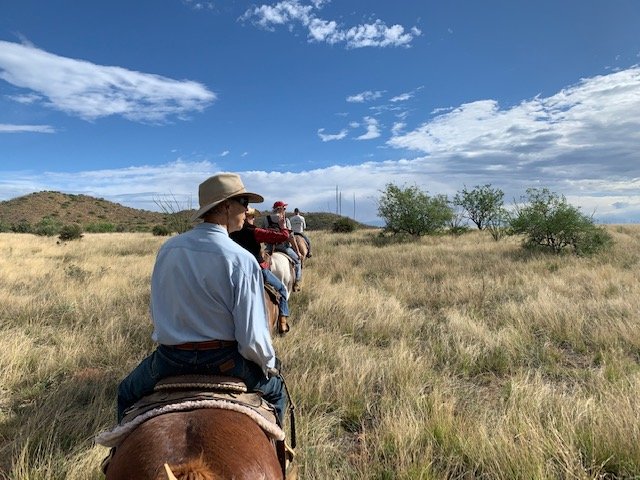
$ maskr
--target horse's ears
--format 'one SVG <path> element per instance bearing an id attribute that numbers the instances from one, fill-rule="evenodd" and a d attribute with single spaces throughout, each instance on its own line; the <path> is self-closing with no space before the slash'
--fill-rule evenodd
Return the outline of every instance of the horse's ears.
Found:
<path id="1" fill-rule="evenodd" d="M 177 480 L 171 469 L 167 463 L 164 464 L 165 472 L 166 470 L 168 480 Z"/>

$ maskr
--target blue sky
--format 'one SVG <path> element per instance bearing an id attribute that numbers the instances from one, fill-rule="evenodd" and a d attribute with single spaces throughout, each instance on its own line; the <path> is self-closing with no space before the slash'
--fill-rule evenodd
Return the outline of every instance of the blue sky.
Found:
<path id="1" fill-rule="evenodd" d="M 273 2 L 158 0 L 86 2 L 20 0 L 0 2 L 0 201 L 45 189 L 91 195 L 137 208 L 157 210 L 157 201 L 169 195 L 185 206 L 197 206 L 197 184 L 218 171 L 240 172 L 248 188 L 266 196 L 263 209 L 280 199 L 304 211 L 337 211 L 365 222 L 376 221 L 377 199 L 387 183 L 418 187 L 427 193 L 453 195 L 464 187 L 488 184 L 503 190 L 508 205 L 531 187 L 548 187 L 602 222 L 625 223 L 640 222 L 640 2 L 633 0 L 455 0 L 447 1 L 415 0 L 286 0 Z"/>

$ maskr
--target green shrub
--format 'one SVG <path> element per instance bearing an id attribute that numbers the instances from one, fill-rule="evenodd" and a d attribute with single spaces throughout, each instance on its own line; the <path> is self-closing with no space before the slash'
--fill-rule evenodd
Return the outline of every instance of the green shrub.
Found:
<path id="1" fill-rule="evenodd" d="M 32 233 L 42 236 L 53 236 L 57 235 L 62 227 L 62 224 L 60 220 L 49 217 L 45 217 L 33 227 Z"/>
<path id="2" fill-rule="evenodd" d="M 594 225 L 592 218 L 581 213 L 578 208 L 567 203 L 565 197 L 552 192 L 547 189 L 534 189 L 527 189 L 526 206 L 516 206 L 515 214 L 510 221 L 510 234 L 524 234 L 524 247 L 529 248 L 542 248 L 549 249 L 555 253 L 559 253 L 566 249 L 572 249 L 577 255 L 591 255 L 609 246 L 612 242 L 611 236 L 601 227 Z"/>
<path id="3" fill-rule="evenodd" d="M 453 210 L 450 206 L 446 196 L 438 195 L 431 197 L 422 191 L 416 186 L 405 188 L 399 187 L 393 184 L 387 184 L 386 188 L 378 202 L 378 214 L 386 223 L 384 230 L 393 234 L 401 234 L 405 233 L 414 236 L 422 236 L 428 234 L 433 234 L 443 230 L 446 225 L 451 224 L 454 214 Z"/>
<path id="4" fill-rule="evenodd" d="M 332 225 L 332 232 L 337 233 L 350 233 L 356 230 L 356 224 L 352 219 L 346 218 L 341 218 L 335 221 Z"/>
<path id="5" fill-rule="evenodd" d="M 167 236 L 171 234 L 171 232 L 169 228 L 164 225 L 154 225 L 152 229 L 152 234 L 155 236 Z"/>
<path id="6" fill-rule="evenodd" d="M 10 225 L 11 231 L 15 232 L 16 233 L 30 233 L 32 232 L 32 228 L 30 224 L 30 223 L 25 220 L 21 220 L 19 223 Z"/>
<path id="7" fill-rule="evenodd" d="M 59 236 L 59 240 L 63 241 L 67 241 L 79 239 L 83 237 L 81 225 L 77 224 L 72 224 L 70 225 L 66 225 L 61 228 Z"/>

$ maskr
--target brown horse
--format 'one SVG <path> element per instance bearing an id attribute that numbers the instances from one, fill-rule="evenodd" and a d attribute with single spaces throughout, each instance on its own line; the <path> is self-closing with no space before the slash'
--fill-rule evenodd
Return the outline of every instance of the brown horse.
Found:
<path id="1" fill-rule="evenodd" d="M 272 294 L 267 291 L 268 286 L 265 286 L 265 294 L 264 292 L 265 303 L 267 310 L 267 316 L 270 333 L 274 334 L 276 332 L 279 316 L 279 306 L 276 300 L 272 295 L 276 295 L 276 291 Z"/>
<path id="2" fill-rule="evenodd" d="M 177 480 L 213 480 L 224 479 L 251 480 L 255 479 L 282 480 L 284 476 L 274 445 L 261 428 L 248 416 L 243 413 L 231 410 L 206 408 L 189 411 L 167 413 L 150 419 L 141 424 L 117 447 L 106 472 L 106 480 L 165 480 L 169 478 L 165 463 Z"/>
<path id="3" fill-rule="evenodd" d="M 290 242 L 294 250 L 298 254 L 301 263 L 301 267 L 304 267 L 304 263 L 308 252 L 308 246 L 306 242 L 302 236 L 298 235 L 293 235 L 293 238 L 290 237 Z"/>

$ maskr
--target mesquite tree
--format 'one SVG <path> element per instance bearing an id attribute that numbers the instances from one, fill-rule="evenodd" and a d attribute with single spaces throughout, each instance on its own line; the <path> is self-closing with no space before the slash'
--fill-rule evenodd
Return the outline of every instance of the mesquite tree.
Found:
<path id="1" fill-rule="evenodd" d="M 460 206 L 465 212 L 465 216 L 475 224 L 479 230 L 482 230 L 490 225 L 494 225 L 504 216 L 503 203 L 503 199 L 504 195 L 503 191 L 497 188 L 493 188 L 490 183 L 483 186 L 476 186 L 471 190 L 467 190 L 466 186 L 458 193 L 454 196 L 454 204 Z"/>
<path id="2" fill-rule="evenodd" d="M 432 197 L 415 186 L 405 188 L 389 183 L 378 202 L 378 214 L 386 223 L 384 230 L 395 234 L 404 233 L 414 236 L 421 236 L 434 233 L 443 229 L 451 220 L 453 216 L 453 212 L 445 195 L 437 195 Z"/>

